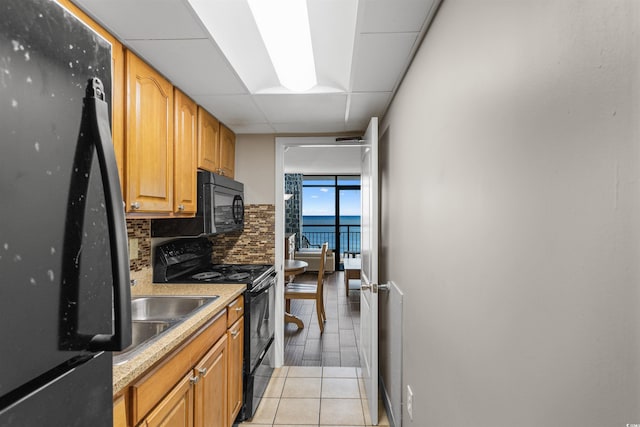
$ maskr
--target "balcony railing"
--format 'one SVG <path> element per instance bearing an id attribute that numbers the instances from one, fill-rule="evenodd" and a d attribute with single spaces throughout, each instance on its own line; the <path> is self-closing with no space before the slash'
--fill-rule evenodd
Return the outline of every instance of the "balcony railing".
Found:
<path id="1" fill-rule="evenodd" d="M 328 242 L 328 248 L 337 253 L 335 225 L 322 225 L 304 224 L 302 232 L 303 241 L 305 237 L 311 247 L 321 247 L 322 243 Z M 346 256 L 357 256 L 360 252 L 360 225 L 341 225 L 339 228 L 339 242 L 340 261 Z"/>

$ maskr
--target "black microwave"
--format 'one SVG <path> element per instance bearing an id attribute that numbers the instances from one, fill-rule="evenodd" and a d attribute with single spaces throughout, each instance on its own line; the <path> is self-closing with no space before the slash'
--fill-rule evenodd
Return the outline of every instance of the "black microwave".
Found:
<path id="1" fill-rule="evenodd" d="M 151 221 L 151 237 L 158 237 L 197 236 L 242 231 L 244 227 L 244 185 L 230 178 L 207 171 L 198 171 L 197 180 L 197 212 L 195 217 L 191 218 L 159 219 Z"/>

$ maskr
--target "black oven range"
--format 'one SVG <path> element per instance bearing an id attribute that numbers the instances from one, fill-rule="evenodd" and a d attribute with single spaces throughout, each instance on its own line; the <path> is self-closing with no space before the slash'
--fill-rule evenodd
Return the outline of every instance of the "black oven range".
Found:
<path id="1" fill-rule="evenodd" d="M 211 242 L 205 237 L 170 240 L 157 246 L 155 250 L 153 270 L 153 282 L 158 283 L 190 283 L 247 284 L 247 289 L 244 294 L 245 314 L 244 331 L 243 382 L 243 405 L 236 420 L 238 422 L 252 418 L 272 374 L 272 344 L 274 339 L 275 323 L 274 313 L 276 273 L 273 265 L 263 264 L 212 264 L 211 259 L 213 250 Z"/>

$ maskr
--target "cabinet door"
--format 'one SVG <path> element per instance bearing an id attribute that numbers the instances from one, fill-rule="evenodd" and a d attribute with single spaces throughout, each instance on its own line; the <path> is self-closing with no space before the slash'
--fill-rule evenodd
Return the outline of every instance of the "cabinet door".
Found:
<path id="1" fill-rule="evenodd" d="M 113 427 L 128 427 L 127 416 L 127 409 L 126 402 L 124 396 L 120 396 L 117 400 L 114 401 L 113 414 Z"/>
<path id="2" fill-rule="evenodd" d="M 192 382 L 192 375 L 190 371 L 171 391 L 146 418 L 141 425 L 148 427 L 193 427 L 193 412 L 194 396 Z"/>
<path id="3" fill-rule="evenodd" d="M 195 367 L 195 375 L 199 375 L 199 380 L 195 388 L 195 427 L 228 427 L 231 423 L 227 421 L 228 402 L 227 397 L 227 338 L 225 334 L 216 344 L 201 360 L 199 364 Z"/>
<path id="4" fill-rule="evenodd" d="M 217 173 L 219 168 L 219 162 L 220 124 L 218 120 L 201 107 L 198 107 L 198 168 Z"/>
<path id="5" fill-rule="evenodd" d="M 145 213 L 171 213 L 173 209 L 173 119 L 173 86 L 151 67 L 128 50 L 126 56 L 127 91 L 126 108 L 126 183 L 128 191 L 126 193 L 126 211 Z"/>
<path id="6" fill-rule="evenodd" d="M 228 331 L 228 356 L 229 360 L 228 367 L 228 376 L 229 408 L 230 423 L 234 421 L 240 410 L 242 405 L 242 366 L 243 346 L 244 334 L 243 336 L 244 318 L 240 318 Z"/>
<path id="7" fill-rule="evenodd" d="M 233 178 L 234 178 L 235 160 L 235 134 L 225 126 L 221 124 L 220 127 L 220 143 L 219 164 L 220 174 Z"/>
<path id="8" fill-rule="evenodd" d="M 173 212 L 177 215 L 192 216 L 196 213 L 197 197 L 197 181 L 196 167 L 197 145 L 197 104 L 176 88 L 174 94 L 175 129 L 174 138 L 174 201 Z"/>

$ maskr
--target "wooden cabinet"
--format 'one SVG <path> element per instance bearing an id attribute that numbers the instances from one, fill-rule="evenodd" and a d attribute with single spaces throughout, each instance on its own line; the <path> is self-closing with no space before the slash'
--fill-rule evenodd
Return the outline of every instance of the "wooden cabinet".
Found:
<path id="1" fill-rule="evenodd" d="M 121 396 L 114 400 L 113 413 L 113 427 L 128 427 L 127 416 L 127 410 L 125 396 Z"/>
<path id="2" fill-rule="evenodd" d="M 198 107 L 198 168 L 206 170 L 233 178 L 235 165 L 235 134 L 228 128 L 222 124 L 213 116 L 201 107 Z"/>
<path id="3" fill-rule="evenodd" d="M 228 366 L 228 411 L 231 421 L 235 420 L 242 406 L 242 398 L 243 394 L 242 385 L 242 377 L 243 371 L 242 366 L 244 331 L 244 318 L 239 318 L 228 330 L 228 357 L 229 361 Z"/>
<path id="4" fill-rule="evenodd" d="M 170 427 L 231 427 L 242 406 L 242 374 L 244 311 L 244 299 L 241 295 L 231 303 L 177 349 L 125 389 L 122 396 L 114 401 L 114 420 L 120 420 L 121 424 L 115 423 L 115 427 L 126 427 L 128 419 L 133 426 L 153 427 L 157 426 Z"/>
<path id="5" fill-rule="evenodd" d="M 127 50 L 125 60 L 127 85 L 126 108 L 125 156 L 126 209 L 127 213 L 171 213 L 173 209 L 173 200 L 174 114 L 173 85 L 155 70 L 131 52 Z"/>
<path id="6" fill-rule="evenodd" d="M 222 175 L 234 178 L 235 166 L 235 134 L 227 127 L 221 124 L 220 127 L 220 138 L 219 161 L 219 173 Z"/>
<path id="7" fill-rule="evenodd" d="M 195 415 L 194 413 L 195 426 L 210 427 L 226 427 L 232 425 L 228 418 L 228 405 L 227 390 L 228 386 L 227 377 L 228 365 L 227 336 L 223 336 L 214 346 L 200 362 L 196 367 L 194 374 L 198 375 L 199 379 L 195 386 Z"/>
<path id="8" fill-rule="evenodd" d="M 217 173 L 219 168 L 219 159 L 220 125 L 219 121 L 204 109 L 198 106 L 198 168 Z"/>
<path id="9" fill-rule="evenodd" d="M 194 427 L 193 408 L 194 395 L 192 374 L 190 373 L 185 376 L 179 382 L 145 419 L 141 426 L 150 427 Z"/>
<path id="10" fill-rule="evenodd" d="M 174 196 L 173 214 L 177 216 L 195 216 L 197 205 L 197 180 L 198 128 L 198 109 L 197 104 L 176 88 L 174 92 L 174 174 L 173 182 Z"/>
<path id="11" fill-rule="evenodd" d="M 228 421 L 227 402 L 227 338 L 224 334 L 205 356 L 198 363 L 160 402 L 145 419 L 142 425 L 148 427 L 185 427 L 189 426 L 198 427 L 227 427 L 231 425 Z"/>
<path id="12" fill-rule="evenodd" d="M 240 410 L 242 405 L 242 381 L 244 330 L 244 296 L 240 296 L 227 306 L 228 365 L 228 411 L 230 418 L 230 422 L 234 421 Z"/>

